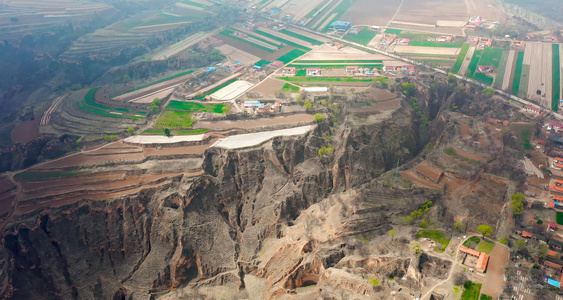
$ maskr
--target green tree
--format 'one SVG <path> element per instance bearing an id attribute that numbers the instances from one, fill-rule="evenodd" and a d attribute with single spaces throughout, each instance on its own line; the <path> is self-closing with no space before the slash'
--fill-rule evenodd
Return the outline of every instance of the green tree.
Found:
<path id="1" fill-rule="evenodd" d="M 514 215 L 521 215 L 523 212 L 524 207 L 523 202 L 525 199 L 525 195 L 519 192 L 517 193 L 512 195 L 511 206 Z"/>
<path id="2" fill-rule="evenodd" d="M 169 137 L 171 136 L 171 132 L 170 129 L 166 128 L 164 130 L 165 135 Z"/>
<path id="3" fill-rule="evenodd" d="M 319 115 L 318 113 L 314 115 L 314 120 L 317 124 L 318 123 L 324 122 L 325 118 L 324 115 L 320 114 Z"/>
<path id="4" fill-rule="evenodd" d="M 127 127 L 127 131 L 126 129 L 128 135 L 133 135 L 135 130 L 134 129 L 133 127 L 129 127 L 128 129 Z"/>
<path id="5" fill-rule="evenodd" d="M 107 143 L 108 142 L 111 140 L 109 135 L 105 134 L 107 135 L 104 135 L 104 139 Z"/>
<path id="6" fill-rule="evenodd" d="M 116 141 L 117 140 L 117 136 L 115 135 L 111 135 L 110 138 L 111 141 Z"/>
<path id="7" fill-rule="evenodd" d="M 158 113 L 160 110 L 160 105 L 161 103 L 159 98 L 155 98 L 151 104 L 151 112 L 154 114 Z"/>
<path id="8" fill-rule="evenodd" d="M 127 74 L 125 74 L 122 78 L 123 83 L 127 83 L 131 81 L 131 79 L 129 75 Z"/>
<path id="9" fill-rule="evenodd" d="M 420 242 L 416 241 L 411 241 L 409 245 L 409 247 L 415 254 L 420 255 L 422 254 L 422 248 Z"/>
<path id="10" fill-rule="evenodd" d="M 423 228 L 427 228 L 427 223 L 424 219 L 422 222 L 421 220 L 420 227 Z"/>
<path id="11" fill-rule="evenodd" d="M 454 224 L 454 228 L 459 231 L 461 232 L 462 230 L 462 225 L 461 221 L 456 222 Z"/>
<path id="12" fill-rule="evenodd" d="M 313 105 L 309 100 L 310 99 L 305 99 L 305 100 L 303 107 L 307 110 L 305 111 L 310 111 L 312 109 Z"/>
<path id="13" fill-rule="evenodd" d="M 490 236 L 493 232 L 493 230 L 491 226 L 485 224 L 477 226 L 477 230 L 484 236 L 482 237 Z"/>
<path id="14" fill-rule="evenodd" d="M 391 237 L 392 239 L 392 241 L 397 234 L 397 231 L 392 229 L 391 231 L 390 229 L 388 233 Z"/>
<path id="15" fill-rule="evenodd" d="M 495 92 L 494 89 L 490 88 L 486 88 L 483 90 L 483 94 L 488 97 L 491 97 L 494 93 Z"/>
<path id="16" fill-rule="evenodd" d="M 76 83 L 71 86 L 71 90 L 76 91 L 81 89 L 84 87 L 81 84 L 77 83 Z"/>
<path id="17" fill-rule="evenodd" d="M 369 279 L 369 283 L 375 288 L 376 287 L 380 284 L 380 280 L 376 279 L 378 278 L 372 277 L 374 278 Z"/>
<path id="18" fill-rule="evenodd" d="M 522 240 L 523 239 L 519 239 L 515 241 L 512 246 L 512 250 L 515 252 L 519 252 L 520 251 L 526 247 L 526 241 Z"/>

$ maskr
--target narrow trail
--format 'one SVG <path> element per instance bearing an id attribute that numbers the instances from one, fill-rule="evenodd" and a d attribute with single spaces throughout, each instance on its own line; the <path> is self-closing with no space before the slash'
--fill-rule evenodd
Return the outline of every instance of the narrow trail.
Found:
<path id="1" fill-rule="evenodd" d="M 389 27 L 399 13 L 401 9 L 404 2 L 404 0 L 401 0 L 401 1 L 398 8 L 397 9 L 397 10 L 393 16 L 387 24 L 386 27 Z"/>

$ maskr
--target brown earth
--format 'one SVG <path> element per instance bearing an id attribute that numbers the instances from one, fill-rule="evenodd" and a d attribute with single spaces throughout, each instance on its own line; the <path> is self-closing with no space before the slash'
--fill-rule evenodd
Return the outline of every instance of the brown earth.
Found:
<path id="1" fill-rule="evenodd" d="M 270 117 L 272 118 L 264 118 L 249 120 L 227 121 L 217 121 L 213 122 L 209 121 L 205 121 L 197 122 L 194 126 L 194 128 L 208 128 L 212 130 L 222 131 L 232 129 L 245 129 L 260 128 L 281 125 L 293 125 L 300 124 L 309 123 L 313 121 L 313 115 L 307 114 L 293 114 L 293 115 Z"/>
<path id="2" fill-rule="evenodd" d="M 297 48 L 287 45 L 273 53 L 271 53 L 253 46 L 229 37 L 220 34 L 213 36 L 216 38 L 222 40 L 227 44 L 251 54 L 263 59 L 270 61 L 273 61 L 279 57 Z"/>
<path id="3" fill-rule="evenodd" d="M 282 89 L 282 88 L 285 84 L 285 82 L 274 78 L 268 78 L 268 79 L 262 82 L 250 90 L 249 92 L 255 93 L 259 93 L 265 97 L 271 97 L 275 96 L 275 92 Z"/>
<path id="4" fill-rule="evenodd" d="M 354 2 L 350 8 L 342 15 L 341 20 L 353 20 L 353 24 L 386 26 L 397 10 L 400 1 L 371 0 L 359 0 Z"/>

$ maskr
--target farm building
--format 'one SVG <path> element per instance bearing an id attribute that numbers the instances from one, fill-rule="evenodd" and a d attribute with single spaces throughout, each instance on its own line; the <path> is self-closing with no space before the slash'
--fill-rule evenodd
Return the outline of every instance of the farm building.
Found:
<path id="1" fill-rule="evenodd" d="M 470 267 L 475 267 L 476 270 L 481 273 L 485 273 L 488 265 L 489 257 L 488 253 L 478 251 L 464 246 L 459 246 L 459 250 L 462 255 L 465 255 L 462 260 L 462 264 L 466 265 Z"/>
<path id="2" fill-rule="evenodd" d="M 252 101 L 245 101 L 243 105 L 245 109 L 250 108 L 264 108 L 265 106 L 265 104 L 258 100 L 254 100 Z"/>
<path id="3" fill-rule="evenodd" d="M 394 66 L 386 66 L 384 67 L 385 71 L 389 72 L 394 70 Z"/>
<path id="4" fill-rule="evenodd" d="M 538 114 L 539 113 L 542 111 L 540 109 L 529 105 L 525 105 L 524 108 L 526 111 Z"/>
<path id="5" fill-rule="evenodd" d="M 404 38 L 400 38 L 402 39 L 398 39 L 397 42 L 398 45 L 406 46 L 410 45 L 410 39 Z"/>
<path id="6" fill-rule="evenodd" d="M 493 73 L 495 72 L 495 68 L 493 66 L 489 65 L 479 65 L 478 68 L 479 72 L 484 74 L 488 74 Z"/>
<path id="7" fill-rule="evenodd" d="M 348 33 L 350 33 L 358 35 L 361 30 L 360 28 L 356 27 L 352 27 L 349 31 Z"/>
<path id="8" fill-rule="evenodd" d="M 381 41 L 380 42 L 381 45 L 388 45 L 392 44 L 396 37 L 396 34 L 384 34 L 384 35 Z"/>
<path id="9" fill-rule="evenodd" d="M 284 65 L 284 63 L 280 61 L 275 61 L 269 64 L 272 66 L 275 67 L 280 67 Z"/>
<path id="10" fill-rule="evenodd" d="M 450 36 L 442 36 L 438 38 L 435 40 L 438 42 L 450 42 L 452 41 L 452 37 Z"/>
<path id="11" fill-rule="evenodd" d="M 307 68 L 306 70 L 307 72 L 307 76 L 314 76 L 321 75 L 321 69 L 319 68 Z"/>
<path id="12" fill-rule="evenodd" d="M 359 67 L 357 66 L 346 66 L 345 69 L 346 74 L 354 74 L 359 72 Z"/>
<path id="13" fill-rule="evenodd" d="M 470 18 L 468 22 L 470 25 L 479 26 L 480 26 L 482 21 L 482 17 L 480 16 L 474 16 L 470 17 Z"/>
<path id="14" fill-rule="evenodd" d="M 284 67 L 282 70 L 282 74 L 287 75 L 295 75 L 296 73 L 296 68 L 294 67 Z"/>
<path id="15" fill-rule="evenodd" d="M 350 22 L 340 21 L 336 21 L 332 23 L 331 23 L 329 27 L 329 30 L 336 30 L 342 32 L 343 32 L 347 31 L 350 27 L 351 26 Z"/>
<path id="16" fill-rule="evenodd" d="M 492 45 L 493 40 L 489 38 L 480 38 L 479 45 L 479 47 L 485 48 L 487 47 L 491 47 Z"/>
<path id="17" fill-rule="evenodd" d="M 477 27 L 474 25 L 466 25 L 465 28 L 466 30 L 470 30 L 475 31 L 477 30 Z"/>

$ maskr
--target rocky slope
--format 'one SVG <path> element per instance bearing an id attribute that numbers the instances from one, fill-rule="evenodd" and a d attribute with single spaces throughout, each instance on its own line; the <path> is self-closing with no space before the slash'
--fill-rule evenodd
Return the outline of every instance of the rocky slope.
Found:
<path id="1" fill-rule="evenodd" d="M 178 178 L 164 187 L 144 190 L 135 196 L 122 198 L 107 202 L 85 201 L 61 208 L 30 215 L 5 229 L 0 264 L 1 297 L 13 299 L 93 299 L 212 298 L 219 295 L 234 299 L 280 298 L 338 294 L 370 298 L 384 292 L 373 288 L 368 281 L 371 275 L 405 277 L 406 283 L 416 286 L 421 284 L 416 261 L 399 255 L 409 249 L 405 241 L 394 240 L 395 246 L 389 247 L 383 238 L 375 240 L 372 246 L 365 248 L 356 236 L 365 233 L 384 235 L 390 219 L 398 215 L 405 215 L 432 197 L 423 192 L 404 194 L 399 191 L 380 188 L 367 188 L 364 184 L 394 167 L 398 161 L 405 162 L 417 154 L 424 142 L 419 135 L 418 120 L 410 105 L 403 101 L 400 108 L 389 115 L 384 121 L 355 125 L 345 122 L 333 132 L 334 154 L 319 158 L 318 150 L 325 142 L 326 133 L 321 128 L 303 137 L 278 138 L 255 149 L 232 151 L 213 148 L 207 150 L 203 165 L 206 174 L 195 178 Z M 303 291 L 295 289 L 313 285 L 317 286 Z M 377 254 L 389 257 L 366 258 Z"/>

